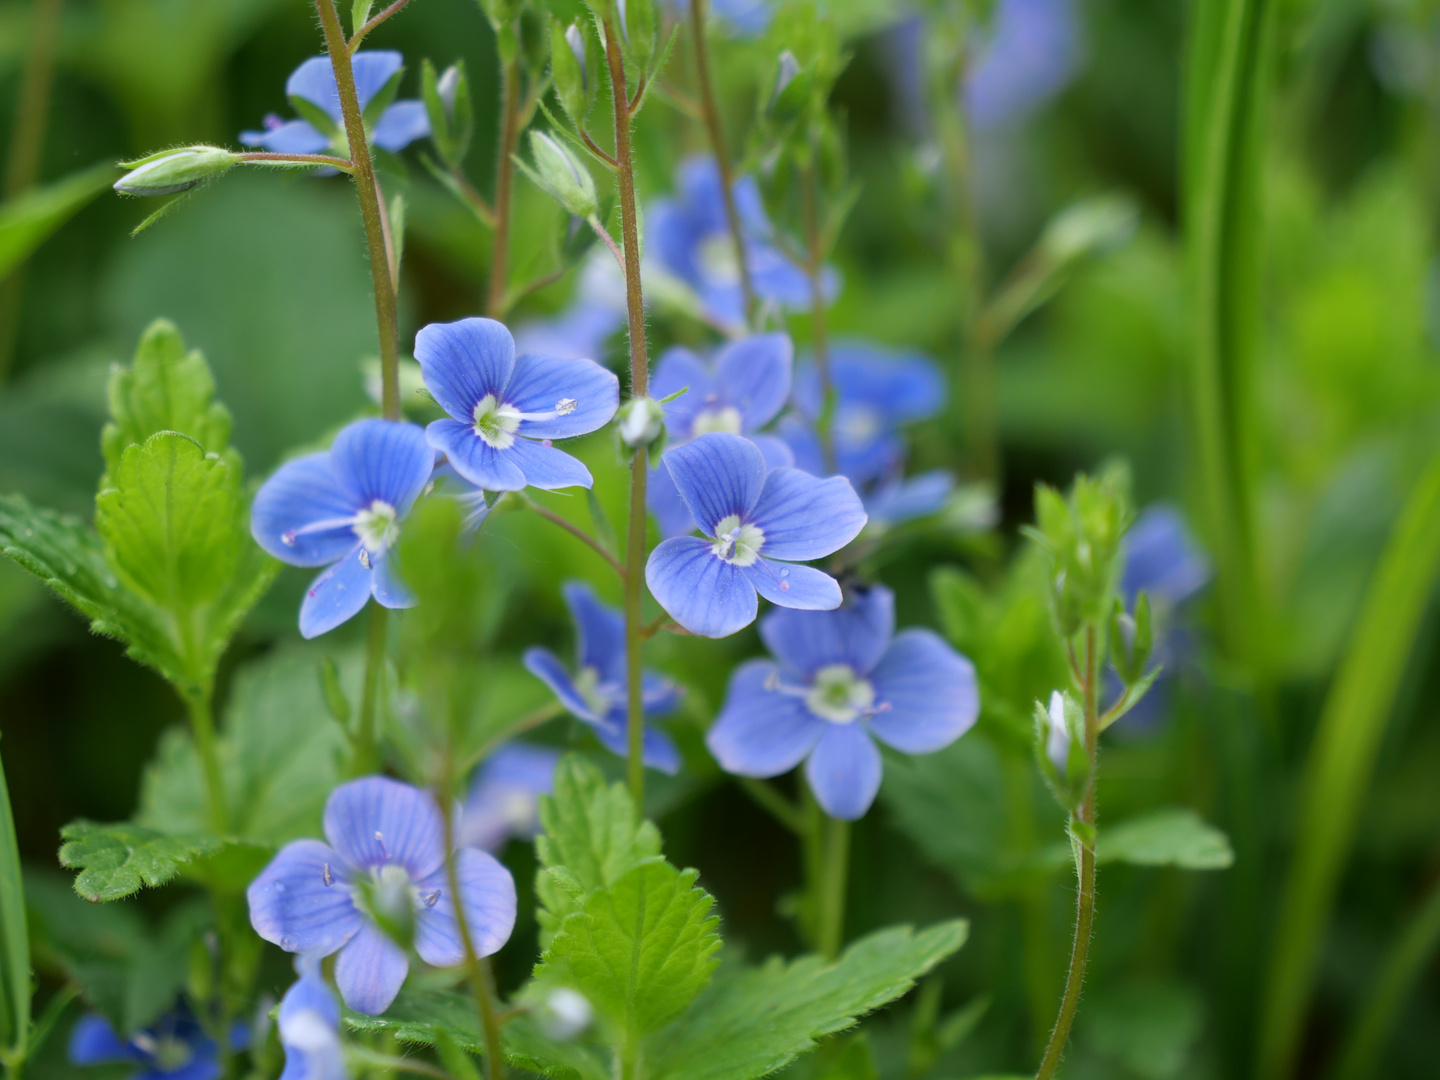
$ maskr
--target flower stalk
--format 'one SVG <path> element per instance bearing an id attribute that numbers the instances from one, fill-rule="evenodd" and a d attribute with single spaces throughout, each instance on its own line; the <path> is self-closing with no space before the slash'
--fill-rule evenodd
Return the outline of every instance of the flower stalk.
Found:
<path id="1" fill-rule="evenodd" d="M 812 348 L 821 391 L 821 407 L 817 427 L 827 474 L 836 473 L 836 461 L 832 425 L 835 396 L 829 360 L 828 333 L 825 314 L 826 303 L 824 293 L 824 254 L 819 218 L 819 177 L 817 165 L 813 162 L 804 171 L 801 183 L 802 210 L 805 234 L 805 269 L 810 288 L 812 335 Z"/>
<path id="2" fill-rule="evenodd" d="M 196 748 L 201 760 L 205 784 L 207 807 L 212 827 L 218 835 L 224 835 L 229 829 L 229 818 L 224 791 L 223 778 L 218 759 L 211 690 L 184 695 Z"/>
<path id="3" fill-rule="evenodd" d="M 493 206 L 494 227 L 488 288 L 487 311 L 491 318 L 503 319 L 509 304 L 508 278 L 509 274 L 508 255 L 514 170 L 513 160 L 520 132 L 520 75 L 518 58 L 512 54 L 504 61 L 502 78 L 501 127 L 500 143 L 496 167 L 496 182 Z"/>

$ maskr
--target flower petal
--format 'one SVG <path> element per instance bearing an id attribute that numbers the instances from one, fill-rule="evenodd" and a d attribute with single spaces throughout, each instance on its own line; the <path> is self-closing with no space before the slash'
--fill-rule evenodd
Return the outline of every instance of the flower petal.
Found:
<path id="1" fill-rule="evenodd" d="M 1162 503 L 1151 506 L 1141 513 L 1124 538 L 1125 553 L 1121 589 L 1132 606 L 1141 590 L 1149 592 L 1152 602 L 1162 601 L 1171 605 L 1177 605 L 1201 589 L 1209 580 L 1211 573 L 1209 561 L 1195 546 L 1178 511 L 1174 506 Z"/>
<path id="2" fill-rule="evenodd" d="M 846 603 L 836 610 L 818 613 L 777 610 L 760 621 L 759 630 L 767 649 L 789 669 L 808 681 L 821 667 L 845 663 L 862 676 L 874 667 L 890 643 L 894 627 L 894 593 L 881 585 L 867 589 L 852 591 Z"/>
<path id="3" fill-rule="evenodd" d="M 134 1061 L 138 1056 L 128 1043 L 120 1039 L 108 1021 L 98 1014 L 90 1013 L 81 1017 L 72 1030 L 67 1056 L 72 1064 L 82 1065 Z"/>
<path id="4" fill-rule="evenodd" d="M 402 866 L 414 881 L 427 876 L 444 862 L 443 819 L 431 793 L 386 777 L 372 776 L 345 783 L 331 793 L 324 811 L 324 831 L 331 844 L 355 867 L 372 868 L 388 862 Z"/>
<path id="5" fill-rule="evenodd" d="M 530 414 L 556 412 L 564 402 L 573 411 L 544 420 L 521 420 L 519 434 L 541 439 L 567 438 L 589 433 L 603 427 L 614 415 L 619 405 L 619 383 L 615 374 L 589 359 L 565 359 L 524 353 L 516 359 L 512 376 L 505 390 L 505 401 L 522 412 Z"/>
<path id="6" fill-rule="evenodd" d="M 687 444 L 666 451 L 662 460 L 701 530 L 712 536 L 720 521 L 731 514 L 747 517 L 760 498 L 766 483 L 766 468 L 763 456 L 754 444 L 741 436 L 725 433 L 709 433 Z"/>
<path id="7" fill-rule="evenodd" d="M 682 762 L 679 752 L 668 735 L 647 723 L 642 734 L 642 761 L 646 766 L 673 776 L 679 772 Z M 621 758 L 628 757 L 628 732 L 626 712 L 623 706 L 619 706 L 603 720 L 591 725 L 602 745 Z"/>
<path id="8" fill-rule="evenodd" d="M 308 122 L 303 120 L 292 120 L 272 129 L 256 132 L 242 132 L 238 138 L 242 145 L 259 148 L 274 153 L 299 154 L 318 154 L 327 151 L 330 146 L 329 138 Z"/>
<path id="9" fill-rule="evenodd" d="M 505 452 L 523 474 L 528 486 L 549 490 L 571 487 L 592 488 L 593 478 L 587 467 L 575 457 L 557 448 L 521 437 Z"/>
<path id="10" fill-rule="evenodd" d="M 707 746 L 724 771 L 737 775 L 762 778 L 779 775 L 792 769 L 809 754 L 825 731 L 827 722 L 811 713 L 800 699 L 766 685 L 779 674 L 775 664 L 764 660 L 752 660 L 738 667 L 731 676 L 724 707 L 706 736 Z"/>
<path id="11" fill-rule="evenodd" d="M 645 715 L 649 718 L 659 718 L 675 710 L 684 695 L 684 691 L 672 679 L 645 669 L 642 673 L 642 699 Z"/>
<path id="12" fill-rule="evenodd" d="M 380 930 L 375 924 L 366 922 L 350 942 L 341 950 L 335 966 L 335 980 L 346 1005 L 355 1012 L 376 1016 L 385 1011 L 395 999 L 408 973 L 409 962 L 405 952 Z"/>
<path id="13" fill-rule="evenodd" d="M 317 56 L 305 60 L 287 79 L 286 94 L 288 98 L 300 98 L 313 104 L 329 115 L 338 127 L 344 125 L 341 111 L 337 86 L 332 66 L 328 56 Z"/>
<path id="14" fill-rule="evenodd" d="M 399 575 L 394 551 L 372 556 L 371 590 L 376 601 L 386 608 L 395 609 L 407 609 L 415 606 L 418 600 Z"/>
<path id="15" fill-rule="evenodd" d="M 464 479 L 478 488 L 490 491 L 522 490 L 526 485 L 525 475 L 509 451 L 502 451 L 488 445 L 479 437 L 472 426 L 452 419 L 442 419 L 432 422 L 426 429 L 426 438 L 431 448 L 445 453 L 451 468 Z"/>
<path id="16" fill-rule="evenodd" d="M 742 430 L 748 433 L 764 426 L 779 413 L 790 393 L 794 348 L 788 333 L 771 333 L 740 339 L 721 351 L 716 362 L 715 386 L 719 398 L 739 411 L 743 419 Z"/>
<path id="17" fill-rule="evenodd" d="M 462 908 L 476 953 L 482 957 L 494 954 L 508 941 L 515 924 L 517 909 L 516 887 L 510 872 L 491 854 L 471 848 L 464 848 L 456 853 L 456 875 Z M 442 865 L 435 873 L 416 883 L 421 902 L 416 911 L 415 950 L 425 962 L 437 967 L 452 967 L 464 962 L 464 952 L 446 868 Z"/>
<path id="18" fill-rule="evenodd" d="M 870 674 L 879 710 L 869 718 L 870 728 L 878 738 L 898 750 L 914 754 L 931 753 L 949 745 L 973 726 L 979 714 L 979 698 L 974 665 L 932 631 L 912 628 L 899 634 Z"/>
<path id="19" fill-rule="evenodd" d="M 648 509 L 654 516 L 662 538 L 669 538 L 695 532 L 697 526 L 688 506 L 682 497 L 668 469 L 662 466 L 661 461 L 657 461 L 648 478 L 646 497 Z"/>
<path id="20" fill-rule="evenodd" d="M 264 551 L 291 565 L 314 567 L 332 564 L 355 547 L 359 538 L 349 523 L 315 532 L 300 532 L 307 526 L 321 522 L 348 519 L 360 509 L 357 495 L 338 482 L 331 467 L 329 453 L 322 452 L 301 457 L 285 463 L 268 478 L 257 493 L 251 508 L 251 532 Z"/>
<path id="21" fill-rule="evenodd" d="M 759 606 L 754 587 L 741 570 L 714 555 L 709 541 L 694 537 L 677 537 L 662 542 L 652 552 L 646 565 L 646 581 L 652 594 L 665 611 L 690 633 L 713 638 L 725 637 L 738 631 L 754 621 Z"/>
<path id="22" fill-rule="evenodd" d="M 626 684 L 624 618 L 620 612 L 601 603 L 590 586 L 582 581 L 566 581 L 562 587 L 562 593 L 577 630 L 577 654 L 579 666 L 593 668 L 603 681 Z"/>
<path id="23" fill-rule="evenodd" d="M 372 571 L 361 560 L 369 557 L 358 543 L 350 553 L 317 576 L 308 589 L 300 607 L 299 628 L 303 637 L 310 639 L 333 630 L 360 612 L 372 594 Z"/>
<path id="24" fill-rule="evenodd" d="M 794 412 L 785 414 L 777 426 L 777 431 L 792 453 L 794 466 L 814 476 L 823 476 L 827 474 L 822 447 L 818 436 L 807 419 Z"/>
<path id="25" fill-rule="evenodd" d="M 833 577 L 814 567 L 769 560 L 762 556 L 756 563 L 744 568 L 743 572 L 759 594 L 778 606 L 809 611 L 830 611 L 840 606 L 843 598 L 839 584 Z"/>
<path id="26" fill-rule="evenodd" d="M 352 872 L 341 855 L 320 841 L 305 839 L 286 844 L 247 889 L 251 924 L 259 936 L 287 951 L 329 955 L 356 934 L 363 920 L 353 901 L 348 879 Z"/>
<path id="27" fill-rule="evenodd" d="M 795 456 L 789 445 L 777 436 L 765 434 L 752 434 L 747 437 L 760 449 L 768 470 L 795 466 Z"/>
<path id="28" fill-rule="evenodd" d="M 855 820 L 863 816 L 873 802 L 881 782 L 882 764 L 880 753 L 861 722 L 846 724 L 829 724 L 806 764 L 806 777 L 821 807 L 833 817 L 843 820 Z"/>
<path id="29" fill-rule="evenodd" d="M 768 473 L 762 494 L 750 517 L 764 533 L 762 555 L 771 558 L 800 561 L 815 559 L 831 554 L 855 538 L 864 527 L 866 520 L 864 509 L 849 480 L 843 477 L 817 478 L 794 468 L 780 468 Z"/>
<path id="30" fill-rule="evenodd" d="M 588 704 L 580 694 L 569 673 L 554 654 L 544 648 L 532 647 L 523 654 L 523 663 L 528 670 L 547 685 L 565 708 L 578 718 L 593 724 L 599 720 Z"/>
<path id="31" fill-rule="evenodd" d="M 955 483 L 953 475 L 946 470 L 933 470 L 910 478 L 898 477 L 884 482 L 863 499 L 870 523 L 898 524 L 935 513 L 943 507 Z"/>
<path id="32" fill-rule="evenodd" d="M 472 423 L 475 406 L 488 394 L 500 396 L 508 384 L 515 365 L 514 341 L 508 329 L 497 321 L 484 318 L 468 318 L 451 323 L 432 323 L 421 329 L 415 338 L 415 358 L 420 364 L 425 385 L 443 409 L 452 417 L 468 426 Z"/>
<path id="33" fill-rule="evenodd" d="M 371 135 L 374 144 L 390 152 L 398 152 L 411 143 L 430 135 L 430 125 L 424 102 L 417 100 L 393 102 L 382 114 Z"/>
<path id="34" fill-rule="evenodd" d="M 358 102 L 362 111 L 367 107 L 371 99 L 390 81 L 403 65 L 403 57 L 399 52 L 387 50 L 356 52 L 352 59 L 352 68 Z M 330 83 L 334 86 L 333 74 Z"/>
<path id="35" fill-rule="evenodd" d="M 361 496 L 361 506 L 368 506 L 372 500 L 381 500 L 393 507 L 402 518 L 407 513 L 430 479 L 435 458 L 422 429 L 416 424 L 370 418 L 357 421 L 347 426 L 337 435 L 331 450 L 332 470 L 341 481 Z"/>
<path id="36" fill-rule="evenodd" d="M 650 395 L 658 401 L 685 388 L 685 393 L 664 406 L 667 430 L 673 442 L 680 443 L 691 438 L 694 418 L 705 406 L 713 391 L 711 372 L 707 365 L 691 350 L 682 346 L 675 346 L 665 351 L 659 359 L 650 383 Z"/>

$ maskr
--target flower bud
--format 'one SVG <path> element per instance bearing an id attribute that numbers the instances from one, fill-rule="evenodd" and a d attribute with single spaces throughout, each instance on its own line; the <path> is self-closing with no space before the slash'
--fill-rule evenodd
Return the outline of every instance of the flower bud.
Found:
<path id="1" fill-rule="evenodd" d="M 583 1034 L 593 1020 L 593 1009 L 588 999 L 574 989 L 558 988 L 550 993 L 538 1012 L 541 1026 L 546 1036 L 557 1042 L 567 1042 Z"/>
<path id="2" fill-rule="evenodd" d="M 119 192 L 139 196 L 163 196 L 182 192 L 224 174 L 235 164 L 236 155 L 225 149 L 204 145 L 198 145 L 180 149 L 161 152 L 135 162 L 120 163 L 132 169 L 113 184 L 113 189 Z"/>
<path id="3" fill-rule="evenodd" d="M 1133 235 L 1138 225 L 1139 213 L 1134 201 L 1124 195 L 1103 195 L 1082 200 L 1061 211 L 1047 226 L 1040 242 L 1041 249 L 1048 258 L 1059 265 L 1090 254 L 1100 254 L 1123 246 Z"/>
<path id="4" fill-rule="evenodd" d="M 572 215 L 587 219 L 598 211 L 598 197 L 593 180 L 587 168 L 564 146 L 545 132 L 531 131 L 531 147 L 535 165 L 530 174 L 532 180 L 553 197 Z"/>
<path id="5" fill-rule="evenodd" d="M 664 429 L 664 411 L 662 406 L 651 397 L 633 399 L 622 408 L 619 428 L 620 438 L 625 445 L 635 448 L 651 445 L 659 438 Z"/>
<path id="6" fill-rule="evenodd" d="M 766 106 L 766 112 L 779 123 L 786 123 L 798 116 L 803 106 L 811 81 L 808 75 L 802 77 L 802 68 L 794 54 L 788 49 L 781 52 L 777 61 L 777 69 L 771 93 Z"/>
<path id="7" fill-rule="evenodd" d="M 468 149 L 473 129 L 473 114 L 468 82 L 463 61 L 449 67 L 437 77 L 431 64 L 427 59 L 422 66 L 422 95 L 430 124 L 432 140 L 442 160 L 453 168 L 457 168 Z"/>
<path id="8" fill-rule="evenodd" d="M 585 81 L 586 46 L 582 28 L 578 22 L 568 27 L 552 18 L 550 24 L 552 77 L 562 108 L 576 125 L 582 124 L 588 106 Z"/>

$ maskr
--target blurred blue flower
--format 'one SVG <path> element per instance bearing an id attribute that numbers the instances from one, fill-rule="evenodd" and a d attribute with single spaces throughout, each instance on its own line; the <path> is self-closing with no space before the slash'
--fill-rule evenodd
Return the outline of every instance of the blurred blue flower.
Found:
<path id="1" fill-rule="evenodd" d="M 872 528 L 892 527 L 936 513 L 944 507 L 955 485 L 954 475 L 944 470 L 934 470 L 911 477 L 896 475 L 883 479 L 861 489 L 861 497 Z"/>
<path id="2" fill-rule="evenodd" d="M 299 457 L 281 466 L 259 489 L 251 509 L 251 531 L 259 545 L 282 562 L 303 567 L 328 566 L 311 584 L 302 603 L 299 622 L 302 635 L 309 639 L 329 631 L 357 614 L 372 595 L 384 607 L 401 608 L 414 605 L 414 597 L 397 576 L 389 553 L 399 537 L 401 523 L 431 477 L 434 454 L 418 425 L 367 418 L 350 424 L 337 435 L 329 451 Z"/>
<path id="3" fill-rule="evenodd" d="M 603 359 L 605 341 L 624 324 L 626 319 L 626 301 L 624 277 L 609 250 L 601 248 L 594 251 L 582 267 L 572 300 L 564 310 L 551 318 L 531 320 L 518 326 L 514 333 L 517 353 L 531 353 L 568 359 Z"/>
<path id="4" fill-rule="evenodd" d="M 133 1063 L 138 1067 L 131 1080 L 216 1080 L 223 1072 L 218 1046 L 186 1010 L 178 1010 L 168 1014 L 151 1026 L 123 1040 L 105 1018 L 93 1013 L 81 1017 L 72 1030 L 68 1050 L 69 1060 L 76 1065 Z M 244 1025 L 237 1025 L 231 1036 L 232 1048 L 243 1048 L 248 1038 Z"/>
<path id="5" fill-rule="evenodd" d="M 651 382 L 651 395 L 659 400 L 688 387 L 686 392 L 665 406 L 667 435 L 671 445 L 683 445 L 699 435 L 719 431 L 745 435 L 759 446 L 769 469 L 794 465 L 793 456 L 786 443 L 773 436 L 755 434 L 776 416 L 790 395 L 793 351 L 789 335 L 774 333 L 741 339 L 724 347 L 710 364 L 685 347 L 674 347 L 661 356 Z M 647 502 L 665 538 L 693 532 L 697 527 L 669 474 L 657 460 L 647 488 Z"/>
<path id="6" fill-rule="evenodd" d="M 464 961 L 454 897 L 447 881 L 445 824 L 431 794 L 385 777 L 367 777 L 341 785 L 328 797 L 323 827 L 329 844 L 303 839 L 286 845 L 249 887 L 247 894 L 252 926 L 261 937 L 287 951 L 325 956 L 339 951 L 334 976 L 348 1008 L 375 1015 L 389 1007 L 404 981 L 410 964 L 405 950 L 380 927 L 379 918 L 413 925 L 413 945 L 422 960 L 436 967 L 452 967 Z M 516 917 L 516 893 L 512 876 L 492 855 L 472 848 L 461 848 L 454 854 L 462 904 L 475 950 L 483 957 L 494 953 L 509 939 Z"/>
<path id="7" fill-rule="evenodd" d="M 694 291 L 707 317 L 726 328 L 743 328 L 746 320 L 739 270 L 728 225 L 718 169 L 711 158 L 690 158 L 680 166 L 676 196 L 657 200 L 646 214 L 646 253 L 656 269 Z M 733 193 L 742 227 L 751 279 L 757 296 L 786 308 L 804 308 L 810 305 L 809 281 L 803 269 L 788 260 L 774 244 L 773 233 L 753 177 L 741 177 L 735 181 Z M 827 268 L 825 290 L 828 299 L 838 291 L 838 276 Z"/>
<path id="8" fill-rule="evenodd" d="M 539 647 L 527 650 L 523 657 L 526 668 L 547 684 L 570 714 L 593 728 L 601 744 L 623 758 L 627 753 L 628 680 L 626 670 L 624 619 L 621 613 L 600 603 L 588 585 L 571 580 L 561 588 L 577 630 L 577 664 L 573 677 L 551 651 Z M 641 676 L 645 717 L 655 719 L 674 710 L 682 693 L 671 680 L 647 671 Z M 644 734 L 644 764 L 673 775 L 680 769 L 680 755 L 667 735 L 647 725 Z"/>
<path id="9" fill-rule="evenodd" d="M 284 121 L 273 114 L 265 118 L 265 131 L 240 133 L 240 143 L 272 152 L 294 154 L 315 154 L 330 151 L 341 157 L 349 158 L 337 85 L 329 57 L 321 56 L 306 60 L 287 80 L 286 92 L 292 103 L 298 98 L 313 106 L 331 121 L 330 130 L 324 132 L 305 119 Z M 377 118 L 365 116 L 369 141 L 386 150 L 396 153 L 412 142 L 429 135 L 430 129 L 424 103 L 418 100 L 394 101 Z M 355 53 L 352 64 L 358 100 L 363 113 L 371 101 L 402 71 L 403 58 L 393 50 Z"/>
<path id="10" fill-rule="evenodd" d="M 1022 122 L 1064 89 L 1078 71 L 1082 56 L 1080 30 L 1073 0 L 998 0 L 989 32 L 982 47 L 968 69 L 963 92 L 965 106 L 976 128 L 984 131 Z"/>
<path id="11" fill-rule="evenodd" d="M 618 406 L 619 388 L 617 376 L 587 359 L 563 359 L 533 354 L 515 355 L 514 340 L 505 325 L 487 318 L 468 318 L 452 323 L 429 324 L 416 335 L 415 351 L 427 389 L 451 418 L 431 422 L 425 433 L 431 446 L 444 453 L 457 474 L 486 491 L 520 490 L 527 486 L 549 489 L 592 485 L 591 473 L 579 460 L 551 446 L 551 440 L 587 434 L 611 420 Z"/>
<path id="12" fill-rule="evenodd" d="M 794 468 L 768 469 L 763 455 L 753 442 L 735 434 L 712 432 L 666 452 L 662 459 L 704 537 L 684 536 L 663 540 L 650 555 L 645 576 L 654 598 L 686 631 L 706 637 L 725 637 L 752 623 L 757 613 L 757 593 L 779 606 L 817 610 L 838 607 L 842 597 L 836 580 L 818 569 L 790 562 L 823 558 L 851 542 L 867 521 L 860 500 L 844 476 L 822 480 Z"/>
<path id="13" fill-rule="evenodd" d="M 761 638 L 778 662 L 751 660 L 733 672 L 724 708 L 707 735 L 707 746 L 725 771 L 749 777 L 774 777 L 806 761 L 806 778 L 821 807 L 831 816 L 852 821 L 862 816 L 871 805 L 881 783 L 882 763 L 875 739 L 907 754 L 932 753 L 952 743 L 974 725 L 980 707 L 974 666 L 929 629 L 910 629 L 894 635 L 894 599 L 890 590 L 879 585 L 858 593 L 837 610 L 820 612 L 775 611 L 760 622 Z"/>
<path id="14" fill-rule="evenodd" d="M 320 974 L 318 956 L 303 955 L 296 959 L 298 979 L 287 991 L 279 1004 L 277 1025 L 279 1038 L 285 1053 L 285 1065 L 279 1080 L 344 1080 L 346 1073 L 344 1055 L 340 1035 L 340 1005 L 334 993 Z"/>
<path id="15" fill-rule="evenodd" d="M 903 461 L 904 444 L 899 432 L 900 425 L 935 415 L 942 408 L 945 398 L 944 380 L 934 362 L 917 353 L 898 354 L 860 342 L 840 342 L 831 347 L 829 359 L 831 378 L 836 398 L 831 430 L 839 473 L 860 487 L 896 473 Z M 812 361 L 797 366 L 792 396 L 795 412 L 783 419 L 779 431 L 793 451 L 797 467 L 818 476 L 826 474 L 820 442 L 814 427 L 823 403 L 819 375 Z"/>
<path id="16" fill-rule="evenodd" d="M 770 0 L 708 0 L 709 13 L 713 19 L 717 19 L 742 37 L 756 37 L 764 33 L 770 23 L 772 16 Z M 690 0 L 669 0 L 678 18 L 688 18 L 691 10 Z"/>
<path id="17" fill-rule="evenodd" d="M 552 793 L 554 771 L 560 756 L 558 751 L 521 742 L 512 742 L 496 750 L 477 771 L 463 810 L 460 837 L 461 844 L 497 852 L 510 837 L 531 838 L 539 829 L 539 795 Z"/>

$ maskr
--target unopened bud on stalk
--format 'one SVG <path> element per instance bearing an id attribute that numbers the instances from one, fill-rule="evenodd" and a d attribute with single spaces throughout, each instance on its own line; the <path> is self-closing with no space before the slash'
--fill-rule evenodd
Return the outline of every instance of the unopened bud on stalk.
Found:
<path id="1" fill-rule="evenodd" d="M 550 24 L 551 40 L 551 64 L 552 78 L 563 109 L 577 125 L 583 122 L 589 104 L 586 91 L 586 44 L 581 25 L 577 22 L 566 27 L 553 17 Z"/>
<path id="2" fill-rule="evenodd" d="M 163 196 L 179 193 L 222 175 L 235 164 L 236 155 L 226 149 L 204 145 L 198 145 L 180 149 L 161 152 L 135 162 L 121 162 L 122 166 L 131 167 L 131 171 L 114 183 L 113 188 L 118 192 L 140 196 Z"/>
<path id="3" fill-rule="evenodd" d="M 539 131 L 532 131 L 530 140 L 535 169 L 527 171 L 534 182 L 558 201 L 569 214 L 586 219 L 598 211 L 598 198 L 593 179 L 588 170 L 569 149 L 547 134 Z"/>
<path id="4" fill-rule="evenodd" d="M 1047 226 L 1040 242 L 1041 249 L 1054 263 L 1064 263 L 1091 254 L 1102 254 L 1122 246 L 1129 241 L 1138 227 L 1139 213 L 1134 201 L 1126 196 L 1113 194 L 1093 197 L 1082 200 L 1061 211 Z"/>
<path id="5" fill-rule="evenodd" d="M 456 169 L 468 149 L 473 129 L 473 114 L 467 78 L 463 62 L 452 65 L 437 77 L 433 67 L 427 59 L 422 68 L 422 94 L 431 128 L 431 137 L 437 150 L 444 162 Z"/>
<path id="6" fill-rule="evenodd" d="M 767 112 L 773 117 L 782 121 L 792 118 L 798 112 L 799 100 L 806 86 L 795 82 L 801 71 L 801 66 L 793 53 L 786 48 L 778 57 L 776 74 L 771 94 L 766 107 Z M 787 93 L 793 85 L 796 90 Z"/>
<path id="7" fill-rule="evenodd" d="M 629 447 L 638 448 L 651 445 L 660 437 L 664 429 L 664 409 L 658 402 L 649 397 L 634 399 L 622 407 L 619 431 L 622 442 Z"/>

